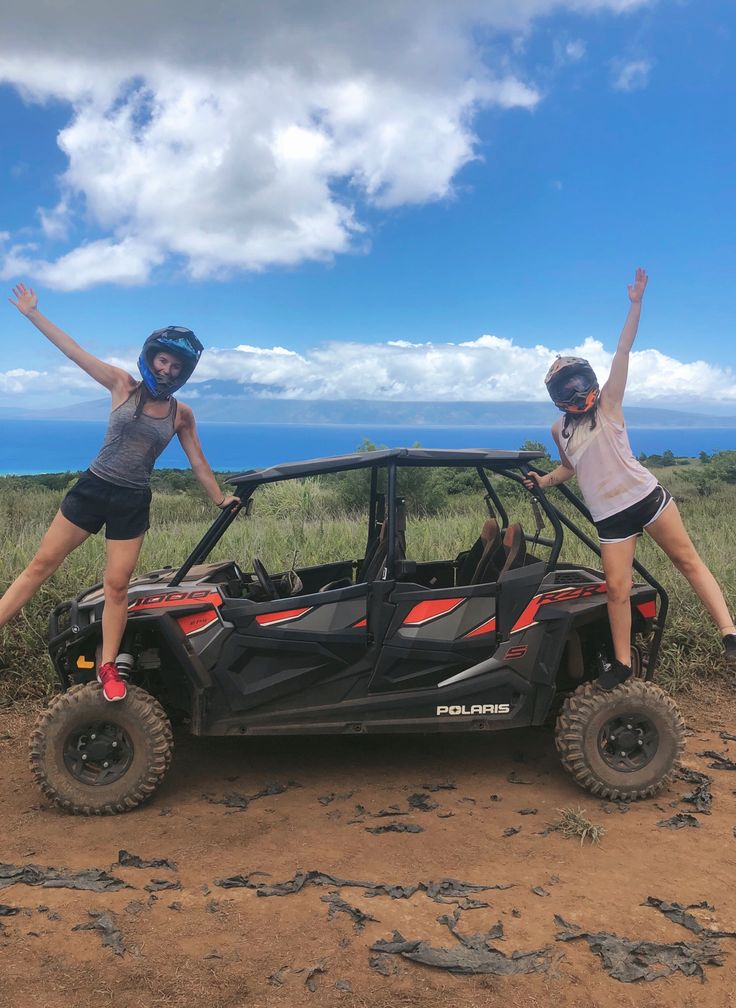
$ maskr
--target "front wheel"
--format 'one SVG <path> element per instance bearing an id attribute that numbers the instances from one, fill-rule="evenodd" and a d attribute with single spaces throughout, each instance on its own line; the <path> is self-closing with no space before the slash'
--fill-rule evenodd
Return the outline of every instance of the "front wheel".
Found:
<path id="1" fill-rule="evenodd" d="M 604 692 L 592 682 L 582 686 L 566 699 L 557 721 L 555 741 L 563 765 L 581 787 L 602 798 L 630 801 L 650 797 L 660 792 L 670 781 L 679 764 L 684 744 L 684 721 L 674 701 L 657 685 L 640 679 L 630 679 L 609 692 Z"/>
<path id="2" fill-rule="evenodd" d="M 154 792 L 170 765 L 173 742 L 171 726 L 160 704 L 141 688 L 130 685 L 124 701 L 112 703 L 106 702 L 98 683 L 76 686 L 52 699 L 37 721 L 31 736 L 30 765 L 33 776 L 45 796 L 67 812 L 86 815 L 117 814 L 134 808 Z"/>

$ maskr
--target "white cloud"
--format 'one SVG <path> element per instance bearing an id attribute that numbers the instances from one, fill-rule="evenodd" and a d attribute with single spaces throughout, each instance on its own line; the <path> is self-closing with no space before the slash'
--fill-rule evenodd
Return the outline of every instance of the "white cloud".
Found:
<path id="1" fill-rule="evenodd" d="M 60 290 L 79 290 L 105 281 L 125 285 L 140 284 L 146 280 L 152 268 L 164 258 L 160 248 L 150 242 L 130 237 L 118 241 L 103 239 L 81 245 L 52 262 L 32 257 L 26 247 L 20 246 L 10 249 L 0 269 L 0 278 L 10 279 L 19 275 L 34 276 L 42 285 Z"/>
<path id="2" fill-rule="evenodd" d="M 54 5 L 42 0 L 28 0 L 4 22 L 0 46 L 0 80 L 16 87 L 29 103 L 61 98 L 71 104 L 72 116 L 57 140 L 67 159 L 56 205 L 38 208 L 40 251 L 11 246 L 1 269 L 4 276 L 22 273 L 53 288 L 71 290 L 103 282 L 144 284 L 158 267 L 179 268 L 193 278 L 228 276 L 234 272 L 327 259 L 363 245 L 365 204 L 385 209 L 447 198 L 459 169 L 479 155 L 472 120 L 481 106 L 531 109 L 542 97 L 517 61 L 511 39 L 531 30 L 535 20 L 562 8 L 583 15 L 603 10 L 621 14 L 650 0 L 485 0 L 380 0 L 370 3 L 223 0 L 211 13 L 196 0 L 131 1 L 115 8 L 90 0 Z M 497 40 L 493 59 L 478 46 L 479 30 Z M 76 246 L 53 247 L 84 226 L 88 237 Z M 567 59 L 579 59 L 585 46 L 578 39 L 568 43 Z"/>
<path id="3" fill-rule="evenodd" d="M 600 341 L 589 337 L 577 346 L 521 346 L 508 339 L 488 334 L 473 340 L 454 343 L 410 343 L 399 339 L 376 345 L 353 342 L 330 342 L 299 353 L 284 347 L 260 347 L 244 344 L 232 349 L 209 348 L 203 355 L 194 378 L 184 391 L 183 398 L 208 395 L 203 386 L 213 380 L 227 381 L 231 393 L 246 385 L 248 394 L 267 397 L 324 400 L 386 399 L 401 401 L 547 401 L 543 377 L 557 353 L 583 356 L 590 361 L 601 382 L 605 380 L 613 358 Z M 630 404 L 691 406 L 712 413 L 712 403 L 736 405 L 736 374 L 701 360 L 681 361 L 652 348 L 632 352 L 626 401 Z M 41 392 L 52 392 L 70 402 L 98 398 L 103 394 L 95 383 L 71 364 L 63 363 L 57 370 L 33 371 L 17 370 L 0 375 L 0 389 L 6 393 L 5 404 L 39 402 Z M 136 374 L 137 351 L 113 356 L 110 361 Z"/>
<path id="4" fill-rule="evenodd" d="M 586 46 L 584 41 L 580 39 L 576 39 L 567 42 L 564 48 L 564 54 L 567 60 L 571 62 L 576 62 L 580 60 L 585 56 L 586 50 Z"/>
<path id="5" fill-rule="evenodd" d="M 555 39 L 553 45 L 556 65 L 561 66 L 579 62 L 584 59 L 587 51 L 587 47 L 585 41 L 579 38 L 572 39 L 564 36 Z"/>
<path id="6" fill-rule="evenodd" d="M 615 65 L 614 70 L 613 88 L 620 91 L 629 92 L 643 89 L 647 86 L 652 65 L 651 61 L 646 58 Z"/>

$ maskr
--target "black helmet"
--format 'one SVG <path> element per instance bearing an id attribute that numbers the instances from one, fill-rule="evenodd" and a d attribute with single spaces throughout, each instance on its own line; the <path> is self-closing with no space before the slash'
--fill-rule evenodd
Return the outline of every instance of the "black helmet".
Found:
<path id="1" fill-rule="evenodd" d="M 163 399 L 171 395 L 183 386 L 190 378 L 197 364 L 203 349 L 202 345 L 190 329 L 178 326 L 169 326 L 153 332 L 145 342 L 138 360 L 138 367 L 146 387 L 152 398 Z M 170 381 L 158 378 L 152 369 L 153 358 L 160 352 L 172 353 L 182 361 L 182 369 L 177 379 Z"/>
<path id="2" fill-rule="evenodd" d="M 588 361 L 582 358 L 566 356 L 556 358 L 545 377 L 545 382 L 549 395 L 557 407 L 564 412 L 582 414 L 589 412 L 596 403 L 599 395 L 599 387 L 596 375 Z"/>

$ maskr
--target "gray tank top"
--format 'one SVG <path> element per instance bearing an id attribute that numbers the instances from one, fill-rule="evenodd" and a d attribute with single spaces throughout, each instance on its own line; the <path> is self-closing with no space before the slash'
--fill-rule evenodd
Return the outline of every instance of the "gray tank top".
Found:
<path id="1" fill-rule="evenodd" d="M 104 442 L 98 454 L 89 467 L 90 471 L 98 477 L 116 485 L 137 489 L 147 489 L 155 461 L 173 437 L 175 424 L 177 403 L 171 396 L 169 413 L 163 418 L 150 417 L 142 410 L 136 419 L 135 415 L 140 386 L 128 399 L 111 412 Z"/>

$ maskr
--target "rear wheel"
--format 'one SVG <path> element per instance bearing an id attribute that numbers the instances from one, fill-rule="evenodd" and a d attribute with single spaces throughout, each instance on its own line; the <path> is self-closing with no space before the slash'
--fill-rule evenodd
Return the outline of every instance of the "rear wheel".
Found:
<path id="1" fill-rule="evenodd" d="M 658 686 L 640 679 L 630 679 L 610 692 L 603 692 L 593 682 L 582 686 L 567 698 L 559 715 L 556 727 L 556 744 L 563 765 L 581 787 L 600 797 L 629 801 L 654 796 L 668 784 L 679 764 L 684 744 L 684 722 L 674 701 Z"/>
<path id="2" fill-rule="evenodd" d="M 32 774 L 45 796 L 67 812 L 84 815 L 115 814 L 133 809 L 154 792 L 170 765 L 174 739 L 169 722 L 159 703 L 141 688 L 130 685 L 125 700 L 113 703 L 105 701 L 100 686 L 95 683 L 77 686 L 53 698 L 38 719 L 31 736 L 30 763 Z"/>

